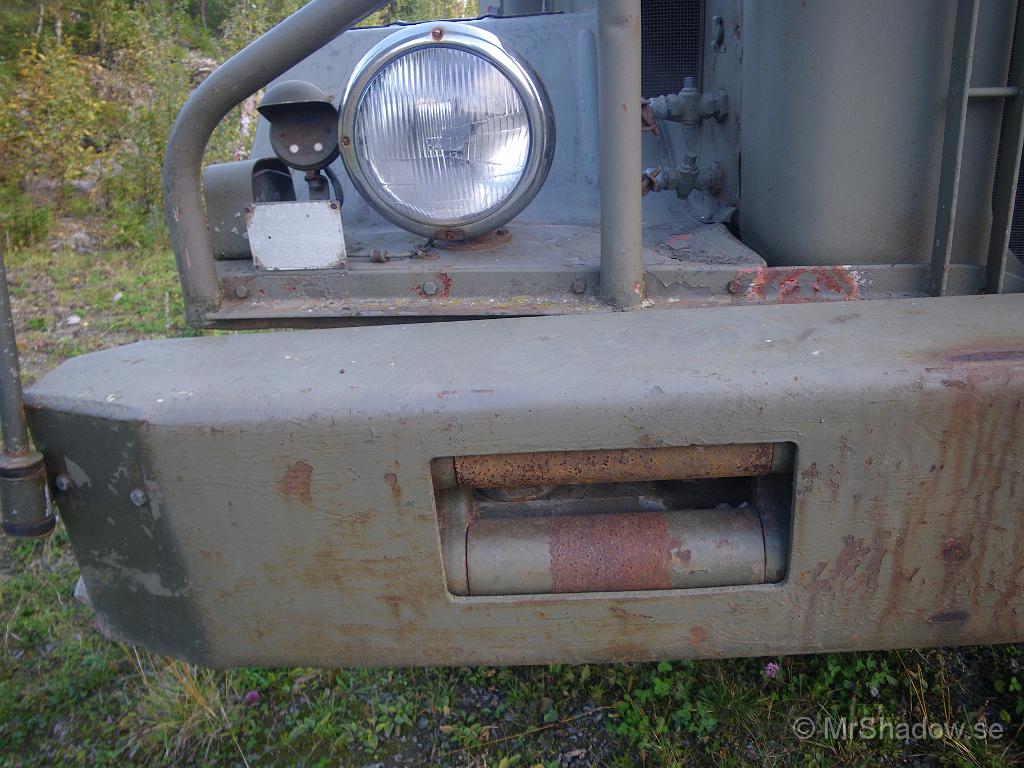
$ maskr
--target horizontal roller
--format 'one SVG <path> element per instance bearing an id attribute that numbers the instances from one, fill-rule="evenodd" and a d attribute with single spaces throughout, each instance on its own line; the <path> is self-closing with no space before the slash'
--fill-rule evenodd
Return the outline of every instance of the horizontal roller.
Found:
<path id="1" fill-rule="evenodd" d="M 752 443 L 721 445 L 699 445 L 672 447 L 497 454 L 457 457 L 453 459 L 454 482 L 461 487 L 482 488 L 515 488 L 530 486 L 701 479 L 711 478 L 757 476 L 787 469 L 793 460 L 789 444 Z"/>
<path id="2" fill-rule="evenodd" d="M 491 595 L 626 591 L 764 584 L 766 571 L 765 539 L 758 513 L 752 508 L 721 510 L 694 510 L 673 512 L 543 516 L 514 518 L 477 518 L 469 523 L 466 539 L 466 563 L 468 594 Z"/>

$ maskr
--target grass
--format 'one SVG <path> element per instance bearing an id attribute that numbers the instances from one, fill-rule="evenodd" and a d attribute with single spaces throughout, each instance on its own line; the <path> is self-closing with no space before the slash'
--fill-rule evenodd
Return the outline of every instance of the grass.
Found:
<path id="1" fill-rule="evenodd" d="M 771 659 L 511 668 L 397 669 L 242 669 L 225 672 L 197 667 L 104 639 L 94 627 L 91 612 L 72 598 L 78 571 L 61 527 L 45 542 L 0 541 L 0 763 L 13 766 L 110 765 L 493 766 L 766 766 L 885 765 L 1014 766 L 1024 761 L 1022 646 L 835 654 Z M 67 357 L 142 338 L 187 334 L 172 259 L 166 249 L 83 254 L 25 249 L 7 255 L 26 379 L 33 380 Z M 791 730 L 796 718 L 845 718 L 850 722 L 871 717 L 877 722 L 982 725 L 1004 729 L 999 738 L 979 739 L 952 733 L 937 736 L 834 739 L 820 734 L 802 741 Z"/>

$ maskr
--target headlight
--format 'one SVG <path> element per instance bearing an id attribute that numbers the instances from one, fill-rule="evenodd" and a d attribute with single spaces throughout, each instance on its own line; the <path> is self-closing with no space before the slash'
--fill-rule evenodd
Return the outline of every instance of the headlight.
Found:
<path id="1" fill-rule="evenodd" d="M 385 217 L 406 230 L 429 237 L 457 240 L 474 237 L 496 229 L 523 210 L 541 187 L 547 175 L 554 151 L 554 124 L 550 104 L 543 86 L 529 67 L 490 33 L 467 25 L 450 26 L 432 23 L 409 27 L 381 41 L 359 62 L 346 89 L 339 126 L 341 153 L 351 179 L 365 199 Z"/>

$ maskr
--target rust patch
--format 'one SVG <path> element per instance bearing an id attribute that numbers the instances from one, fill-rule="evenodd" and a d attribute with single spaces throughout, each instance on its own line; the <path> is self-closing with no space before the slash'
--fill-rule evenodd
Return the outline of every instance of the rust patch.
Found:
<path id="1" fill-rule="evenodd" d="M 828 267 L 765 267 L 740 269 L 737 275 L 742 300 L 747 302 L 784 304 L 855 300 L 859 299 L 863 278 L 859 272 L 847 266 L 832 266 Z"/>
<path id="2" fill-rule="evenodd" d="M 432 294 L 427 293 L 423 287 L 423 283 L 419 284 L 412 289 L 420 298 L 429 299 L 438 299 L 449 298 L 453 284 L 453 280 L 449 274 L 445 272 L 438 272 L 436 276 L 437 291 Z M 435 282 L 427 280 L 423 282 Z"/>
<path id="3" fill-rule="evenodd" d="M 818 601 L 821 593 L 829 593 L 835 596 L 841 595 L 848 598 L 855 595 L 870 595 L 876 592 L 879 586 L 879 578 L 884 560 L 890 553 L 888 545 L 893 533 L 889 530 L 880 528 L 875 531 L 869 544 L 862 538 L 849 535 L 843 537 L 843 547 L 829 568 L 829 561 L 819 561 L 810 577 L 808 611 L 805 618 L 804 633 L 805 639 L 809 637 L 818 611 Z M 808 574 L 804 572 L 800 578 L 805 578 Z"/>
<path id="4" fill-rule="evenodd" d="M 835 560 L 825 580 L 829 586 L 847 594 L 869 594 L 877 591 L 882 563 L 888 552 L 886 545 L 892 533 L 888 530 L 877 529 L 870 544 L 866 544 L 864 539 L 847 536 L 843 538 L 844 546 Z"/>
<path id="5" fill-rule="evenodd" d="M 693 626 L 689 632 L 688 637 L 690 645 L 697 646 L 706 642 L 709 638 L 709 632 L 704 626 Z"/>
<path id="6" fill-rule="evenodd" d="M 970 556 L 969 546 L 960 539 L 951 538 L 942 546 L 942 557 L 944 561 L 953 563 L 966 561 Z"/>
<path id="7" fill-rule="evenodd" d="M 919 389 L 933 388 L 932 403 L 946 418 L 927 428 L 935 449 L 926 475 L 919 479 L 904 513 L 883 617 L 910 613 L 907 604 L 927 605 L 938 596 L 948 603 L 926 618 L 929 624 L 946 625 L 957 641 L 970 613 L 954 607 L 958 604 L 986 604 L 988 594 L 996 597 L 993 605 L 982 613 L 988 632 L 993 638 L 1019 622 L 1011 603 L 1019 592 L 1017 581 L 1024 558 L 1022 516 L 1002 513 L 1020 474 L 1022 421 L 1022 376 L 1024 353 L 1019 337 L 991 337 L 956 346 L 934 346 L 909 355 L 923 366 Z M 905 590 L 906 574 L 918 571 L 927 578 L 918 578 L 915 591 Z M 914 560 L 926 557 L 941 568 L 923 564 Z"/>
<path id="8" fill-rule="evenodd" d="M 992 350 L 963 353 L 953 355 L 949 358 L 951 362 L 987 362 L 1010 361 L 1024 361 L 1024 350 L 1015 349 L 1011 350 Z"/>
<path id="9" fill-rule="evenodd" d="M 277 483 L 277 490 L 279 495 L 287 499 L 295 499 L 308 506 L 312 506 L 311 484 L 313 467 L 304 461 L 298 461 L 291 465 Z"/>
<path id="10" fill-rule="evenodd" d="M 968 620 L 970 616 L 969 612 L 959 610 L 946 611 L 938 612 L 931 615 L 927 618 L 928 623 L 943 623 L 962 622 Z"/>
<path id="11" fill-rule="evenodd" d="M 664 447 L 664 442 L 659 438 L 648 435 L 642 435 L 637 438 L 637 448 L 646 449 Z"/>
<path id="12" fill-rule="evenodd" d="M 864 544 L 864 539 L 858 538 L 848 535 L 843 538 L 844 546 L 835 560 L 832 572 L 832 577 L 840 581 L 844 581 L 850 578 L 860 566 L 869 550 Z"/>
<path id="13" fill-rule="evenodd" d="M 396 503 L 400 503 L 402 499 L 402 490 L 399 484 L 397 474 L 393 472 L 387 472 L 384 477 L 389 486 L 392 497 Z"/>
<path id="14" fill-rule="evenodd" d="M 935 347 L 923 350 L 913 356 L 928 366 L 927 373 L 944 374 L 947 379 L 961 381 L 970 380 L 978 369 L 997 368 L 1000 363 L 1010 364 L 1002 370 L 1019 369 L 1019 364 L 1024 362 L 1024 351 L 1021 347 L 1019 338 L 993 338 L 965 347 Z M 991 367 L 984 364 L 996 364 Z"/>
<path id="15" fill-rule="evenodd" d="M 570 593 L 597 591 L 622 591 L 668 589 L 671 585 L 671 549 L 679 547 L 679 541 L 669 535 L 666 516 L 659 514 L 636 514 L 628 515 L 609 515 L 553 517 L 548 521 L 547 528 L 551 575 L 553 592 Z"/>
<path id="16" fill-rule="evenodd" d="M 494 250 L 503 246 L 511 241 L 511 232 L 505 228 L 500 228 L 474 238 L 461 240 L 443 239 L 436 239 L 434 246 L 445 251 L 464 252 L 476 252 Z"/>
<path id="17" fill-rule="evenodd" d="M 502 488 L 556 484 L 577 484 L 756 476 L 768 474 L 771 469 L 774 449 L 771 443 L 704 446 L 658 447 L 586 451 L 545 452 L 458 457 L 454 459 L 458 482 L 461 486 L 477 488 Z"/>
<path id="18" fill-rule="evenodd" d="M 819 476 L 818 468 L 816 463 L 813 462 L 799 472 L 800 480 L 795 490 L 796 495 L 801 496 L 810 493 L 813 489 L 816 481 Z"/>
<path id="19" fill-rule="evenodd" d="M 618 606 L 611 606 L 609 609 L 610 613 L 621 619 L 628 620 L 635 619 L 652 620 L 656 620 L 654 616 L 630 611 Z"/>

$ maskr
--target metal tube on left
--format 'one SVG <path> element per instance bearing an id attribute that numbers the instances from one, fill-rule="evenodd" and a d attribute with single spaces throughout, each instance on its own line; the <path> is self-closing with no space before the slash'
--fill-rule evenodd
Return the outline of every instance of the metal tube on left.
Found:
<path id="1" fill-rule="evenodd" d="M 53 531 L 55 520 L 46 485 L 46 474 L 42 454 L 31 449 L 24 414 L 19 360 L 3 255 L 0 251 L 0 429 L 2 433 L 3 447 L 0 457 L 0 515 L 3 531 L 8 535 L 25 538 L 44 537 Z"/>
<path id="2" fill-rule="evenodd" d="M 238 104 L 384 4 L 385 0 L 312 0 L 220 66 L 196 88 L 179 113 L 171 129 L 164 157 L 163 176 L 166 219 L 177 263 L 186 305 L 186 318 L 193 325 L 205 323 L 207 313 L 215 311 L 220 302 L 221 290 L 202 200 L 202 160 L 209 140 L 220 121 Z"/>

